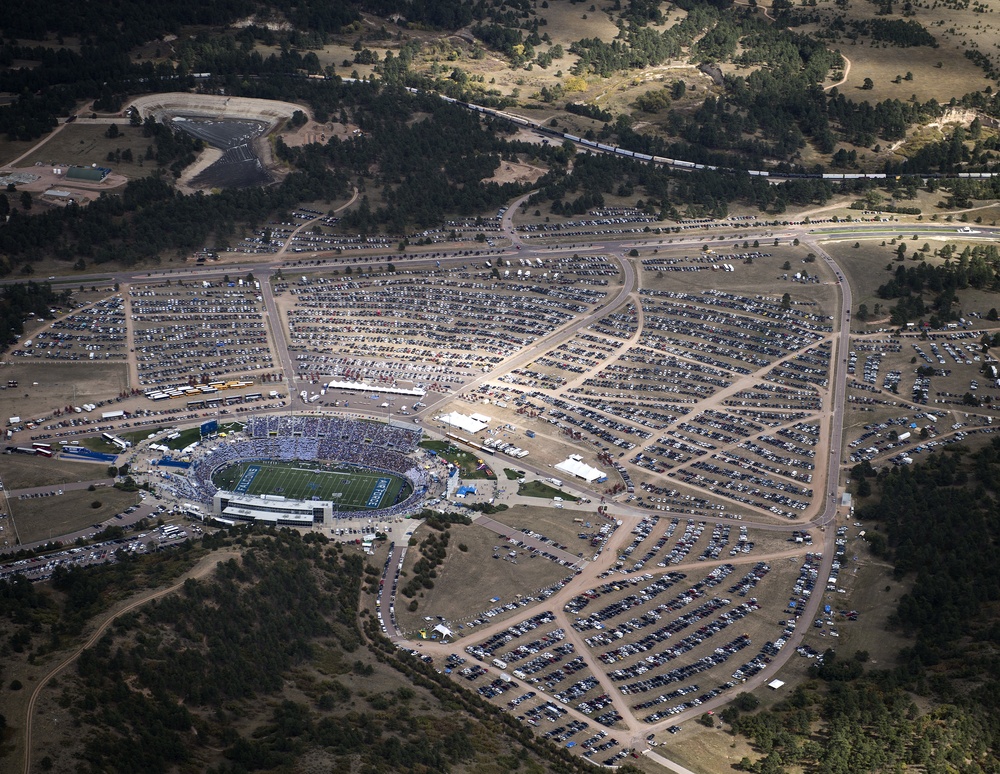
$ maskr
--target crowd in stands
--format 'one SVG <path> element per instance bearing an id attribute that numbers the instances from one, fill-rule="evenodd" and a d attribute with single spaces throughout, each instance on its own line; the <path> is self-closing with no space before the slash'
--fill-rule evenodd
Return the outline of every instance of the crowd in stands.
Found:
<path id="1" fill-rule="evenodd" d="M 187 476 L 174 476 L 171 485 L 178 497 L 209 504 L 218 488 L 212 483 L 212 475 L 222 467 L 243 460 L 315 461 L 320 460 L 356 465 L 367 470 L 384 471 L 406 478 L 414 488 L 410 497 L 378 512 L 383 517 L 394 516 L 412 506 L 427 489 L 427 475 L 407 455 L 414 451 L 422 435 L 421 430 L 348 419 L 307 416 L 292 417 L 267 415 L 248 419 L 242 436 L 222 443 L 203 456 L 194 460 Z"/>

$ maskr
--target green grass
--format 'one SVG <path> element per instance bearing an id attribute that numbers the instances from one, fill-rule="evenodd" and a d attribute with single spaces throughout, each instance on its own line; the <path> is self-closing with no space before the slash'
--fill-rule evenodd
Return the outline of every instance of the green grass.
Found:
<path id="1" fill-rule="evenodd" d="M 162 427 L 152 427 L 119 434 L 122 439 L 135 445 L 153 435 L 162 431 Z"/>
<path id="2" fill-rule="evenodd" d="M 80 439 L 80 445 L 92 451 L 104 453 L 119 454 L 122 449 L 107 441 L 100 436 L 91 437 Z"/>
<path id="3" fill-rule="evenodd" d="M 409 493 L 409 485 L 402 478 L 385 473 L 368 472 L 354 468 L 337 468 L 319 463 L 299 461 L 285 463 L 245 461 L 231 465 L 218 472 L 213 478 L 213 482 L 222 489 L 233 492 L 250 466 L 260 467 L 259 471 L 245 488 L 245 493 L 250 495 L 273 494 L 297 500 L 308 500 L 315 497 L 321 500 L 331 500 L 342 510 L 366 510 L 370 508 L 387 507 L 394 503 L 400 491 L 405 488 L 404 497 Z M 376 506 L 368 506 L 369 500 L 375 490 L 378 479 L 388 478 L 390 483 Z"/>
<path id="4" fill-rule="evenodd" d="M 465 479 L 481 479 L 496 480 L 496 476 L 491 467 L 478 471 L 479 460 L 484 458 L 479 457 L 474 453 L 461 450 L 449 441 L 425 440 L 418 445 L 422 448 L 435 451 L 441 457 L 459 468 L 461 477 Z"/>
<path id="5" fill-rule="evenodd" d="M 518 494 L 524 496 L 551 499 L 556 496 L 560 496 L 564 501 L 576 502 L 579 498 L 540 481 L 531 481 L 519 485 L 518 490 Z"/>
<path id="6" fill-rule="evenodd" d="M 524 474 L 522 472 L 509 468 L 504 468 L 504 474 L 508 480 L 517 480 L 523 477 Z"/>
<path id="7" fill-rule="evenodd" d="M 201 439 L 200 425 L 181 431 L 179 437 L 165 441 L 165 445 L 172 450 L 180 450 Z"/>

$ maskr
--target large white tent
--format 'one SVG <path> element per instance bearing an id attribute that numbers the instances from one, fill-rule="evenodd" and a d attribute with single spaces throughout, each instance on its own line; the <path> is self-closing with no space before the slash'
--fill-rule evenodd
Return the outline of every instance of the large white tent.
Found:
<path id="1" fill-rule="evenodd" d="M 606 478 L 606 475 L 600 470 L 586 464 L 579 460 L 575 456 L 555 465 L 556 469 L 574 476 L 583 479 L 589 483 L 598 480 Z"/>
<path id="2" fill-rule="evenodd" d="M 445 424 L 469 433 L 476 433 L 485 429 L 489 423 L 462 414 L 457 412 L 452 412 L 448 414 L 439 416 L 436 418 Z"/>

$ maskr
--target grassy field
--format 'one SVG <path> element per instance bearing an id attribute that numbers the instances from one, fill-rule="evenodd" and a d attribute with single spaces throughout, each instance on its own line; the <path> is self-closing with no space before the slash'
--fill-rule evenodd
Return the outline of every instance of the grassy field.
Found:
<path id="1" fill-rule="evenodd" d="M 501 544 L 495 532 L 474 525 L 453 525 L 449 527 L 451 537 L 446 557 L 442 566 L 438 568 L 433 589 L 420 591 L 417 597 L 418 609 L 415 613 L 408 610 L 409 600 L 401 596 L 397 598 L 396 611 L 401 629 L 415 631 L 425 625 L 424 616 L 442 615 L 454 628 L 494 606 L 489 600 L 499 594 L 504 603 L 511 601 L 519 594 L 530 595 L 566 576 L 567 569 L 542 558 L 530 559 L 526 555 L 518 557 L 518 564 L 492 558 L 495 546 Z M 420 555 L 418 550 L 410 549 L 407 553 L 403 572 L 409 574 Z M 429 529 L 422 525 L 413 536 L 422 541 Z M 465 545 L 468 551 L 461 551 L 458 545 Z"/>
<path id="2" fill-rule="evenodd" d="M 219 488 L 250 495 L 275 494 L 298 500 L 333 500 L 341 510 L 363 510 L 389 506 L 395 502 L 400 490 L 408 486 L 402 478 L 380 473 L 366 473 L 356 469 L 344 470 L 325 469 L 302 462 L 287 463 L 265 462 L 242 462 L 228 467 L 216 474 L 214 481 Z"/>
<path id="3" fill-rule="evenodd" d="M 0 401 L 4 404 L 5 417 L 18 416 L 23 418 L 44 416 L 55 407 L 102 401 L 113 397 L 129 387 L 127 369 L 124 363 L 116 364 L 106 363 L 59 363 L 39 359 L 28 362 L 4 365 L 2 371 L 2 381 L 15 380 L 19 382 L 19 387 L 0 390 Z M 26 329 L 25 338 L 37 332 L 38 328 Z M 105 412 L 113 407 L 100 409 Z"/>
<path id="4" fill-rule="evenodd" d="M 496 476 L 491 467 L 478 469 L 480 458 L 471 452 L 464 451 L 447 441 L 425 440 L 418 445 L 422 448 L 434 451 L 441 457 L 459 468 L 459 475 L 466 479 L 483 479 L 496 480 Z"/>
<path id="5" fill-rule="evenodd" d="M 517 494 L 524 496 L 531 497 L 550 499 L 558 496 L 567 501 L 572 502 L 576 502 L 579 498 L 545 483 L 540 481 L 531 481 L 523 484 L 519 484 Z"/>
<path id="6" fill-rule="evenodd" d="M 180 431 L 180 435 L 176 438 L 165 441 L 165 445 L 172 450 L 180 450 L 201 439 L 200 425 Z"/>
<path id="7" fill-rule="evenodd" d="M 111 125 L 79 123 L 67 126 L 45 144 L 19 162 L 19 167 L 32 167 L 38 162 L 46 165 L 65 164 L 84 166 L 94 164 L 111 168 L 114 172 L 126 175 L 131 178 L 152 175 L 158 168 L 155 161 L 143 160 L 147 148 L 153 141 L 142 136 L 142 129 L 128 126 L 128 121 L 123 119 L 116 124 L 121 135 L 115 138 L 105 136 Z M 108 161 L 108 153 L 132 151 L 133 162 Z"/>
<path id="8" fill-rule="evenodd" d="M 25 543 L 57 537 L 102 522 L 137 502 L 139 496 L 134 492 L 125 492 L 109 487 L 102 487 L 93 492 L 82 490 L 67 491 L 63 495 L 22 500 L 12 498 L 10 505 L 18 536 Z M 96 470 L 103 474 L 106 469 L 98 466 Z M 3 534 L 7 538 L 7 529 Z"/>
<path id="9" fill-rule="evenodd" d="M 98 464 L 56 459 L 43 460 L 36 456 L 11 454 L 0 455 L 0 478 L 7 490 L 45 486 L 56 486 L 60 484 L 81 482 L 107 478 L 107 464 Z"/>

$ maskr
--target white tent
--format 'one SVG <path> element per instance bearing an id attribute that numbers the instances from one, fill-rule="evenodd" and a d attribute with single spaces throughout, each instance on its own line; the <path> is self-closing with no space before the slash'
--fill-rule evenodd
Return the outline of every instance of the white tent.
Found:
<path id="1" fill-rule="evenodd" d="M 555 465 L 556 469 L 574 476 L 583 479 L 589 483 L 606 477 L 604 473 L 600 470 L 590 466 L 577 459 L 569 458 L 568 459 Z"/>
<path id="2" fill-rule="evenodd" d="M 485 429 L 488 425 L 487 423 L 462 414 L 457 412 L 451 412 L 451 413 L 437 417 L 437 420 L 445 424 L 470 433 L 477 433 Z"/>
<path id="3" fill-rule="evenodd" d="M 453 632 L 449 628 L 444 625 L 439 623 L 434 627 L 433 631 L 440 634 L 444 638 L 453 638 Z"/>

